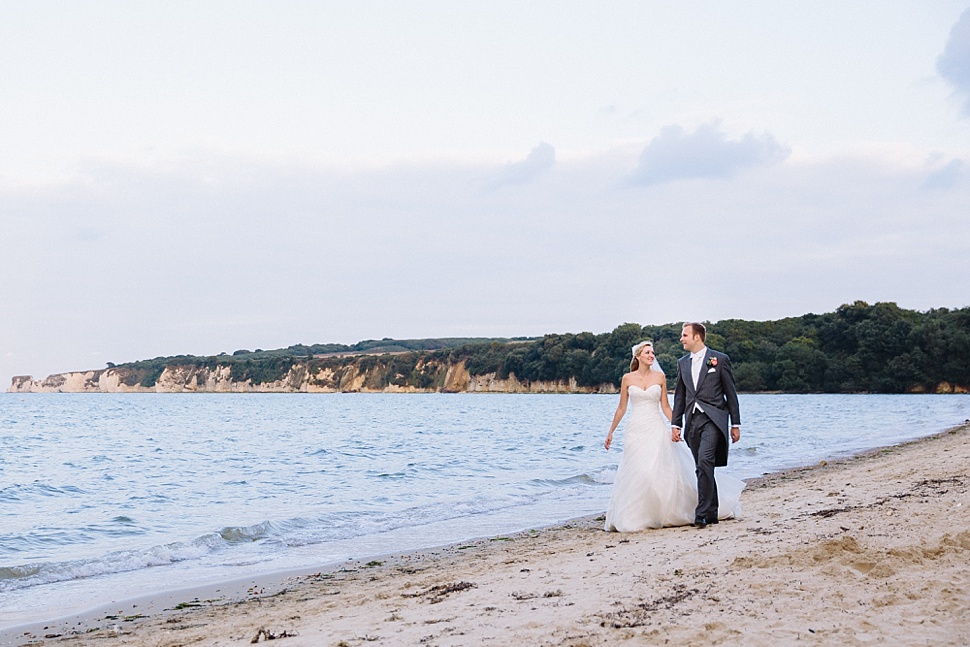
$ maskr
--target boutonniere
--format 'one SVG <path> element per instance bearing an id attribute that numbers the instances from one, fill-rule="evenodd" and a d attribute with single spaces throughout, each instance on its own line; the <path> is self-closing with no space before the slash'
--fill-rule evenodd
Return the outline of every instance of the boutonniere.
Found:
<path id="1" fill-rule="evenodd" d="M 716 367 L 718 362 L 716 357 L 710 357 L 706 363 L 707 366 L 712 367 Z"/>

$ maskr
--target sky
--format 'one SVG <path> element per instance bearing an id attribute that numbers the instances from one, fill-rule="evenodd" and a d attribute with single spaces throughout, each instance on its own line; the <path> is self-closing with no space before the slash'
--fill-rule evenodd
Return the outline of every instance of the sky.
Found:
<path id="1" fill-rule="evenodd" d="M 913 310 L 970 306 L 970 2 L 963 0 L 782 3 L 765 1 L 397 1 L 193 0 L 167 2 L 2 0 L 0 9 L 0 390 L 16 375 L 45 375 L 155 357 L 384 338 L 539 336 L 548 333 L 606 332 L 625 322 L 659 324 L 692 320 L 765 320 L 833 311 L 843 303 L 891 301 Z"/>

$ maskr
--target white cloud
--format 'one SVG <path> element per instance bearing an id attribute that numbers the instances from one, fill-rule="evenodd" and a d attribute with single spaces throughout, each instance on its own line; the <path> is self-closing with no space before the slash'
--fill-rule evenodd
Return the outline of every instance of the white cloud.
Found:
<path id="1" fill-rule="evenodd" d="M 937 60 L 937 70 L 945 79 L 951 83 L 957 93 L 965 98 L 964 112 L 970 116 L 970 9 L 966 9 L 961 15 L 952 28 L 944 50 Z"/>
<path id="2" fill-rule="evenodd" d="M 942 167 L 931 172 L 927 175 L 922 185 L 926 189 L 950 189 L 958 185 L 965 178 L 967 165 L 965 161 L 956 157 Z"/>
<path id="3" fill-rule="evenodd" d="M 533 148 L 527 157 L 523 160 L 507 164 L 499 173 L 492 187 L 528 183 L 553 168 L 556 162 L 556 151 L 553 146 L 542 141 L 540 144 Z"/>
<path id="4" fill-rule="evenodd" d="M 729 178 L 746 169 L 779 163 L 788 157 L 791 149 L 780 144 L 769 133 L 758 136 L 750 133 L 737 140 L 729 140 L 715 122 L 699 126 L 693 133 L 688 133 L 679 125 L 666 126 L 644 149 L 631 179 L 634 184 L 651 185 L 681 179 L 706 178 Z"/>

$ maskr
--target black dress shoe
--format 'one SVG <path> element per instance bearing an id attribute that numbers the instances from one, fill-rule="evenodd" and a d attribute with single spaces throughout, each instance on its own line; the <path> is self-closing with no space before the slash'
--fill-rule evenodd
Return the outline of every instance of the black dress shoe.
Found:
<path id="1" fill-rule="evenodd" d="M 705 519 L 697 519 L 690 525 L 692 526 L 701 529 L 705 528 L 708 524 L 707 520 Z"/>

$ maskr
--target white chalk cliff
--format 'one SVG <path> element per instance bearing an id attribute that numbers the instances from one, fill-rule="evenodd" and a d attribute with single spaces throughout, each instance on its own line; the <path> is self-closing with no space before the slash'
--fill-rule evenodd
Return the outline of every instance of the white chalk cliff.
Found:
<path id="1" fill-rule="evenodd" d="M 7 392 L 16 393 L 293 393 L 377 392 L 392 393 L 464 392 L 495 393 L 616 393 L 616 388 L 611 384 L 589 387 L 579 386 L 575 379 L 564 381 L 521 381 L 512 373 L 506 378 L 499 378 L 496 373 L 471 376 L 464 362 L 446 363 L 436 360 L 419 360 L 415 370 L 429 377 L 429 387 L 398 384 L 404 381 L 402 375 L 388 375 L 384 365 L 362 370 L 357 362 L 336 366 L 312 366 L 303 361 L 294 361 L 288 372 L 278 381 L 254 383 L 250 379 L 234 380 L 229 365 L 218 365 L 213 368 L 190 365 L 171 365 L 165 368 L 151 386 L 143 386 L 136 371 L 124 366 L 91 371 L 56 374 L 36 380 L 29 376 L 15 376 Z"/>

